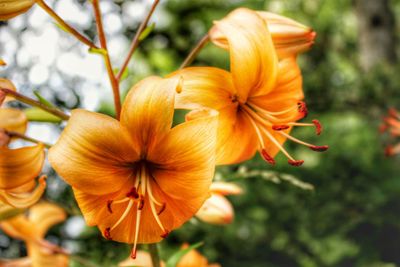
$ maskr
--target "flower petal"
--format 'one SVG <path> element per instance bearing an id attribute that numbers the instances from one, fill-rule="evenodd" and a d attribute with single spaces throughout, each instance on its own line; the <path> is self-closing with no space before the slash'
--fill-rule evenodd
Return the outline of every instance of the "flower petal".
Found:
<path id="1" fill-rule="evenodd" d="M 25 133 L 27 126 L 28 119 L 27 118 L 25 114 L 25 113 L 20 110 L 11 108 L 0 108 L 0 128 L 2 128 L 8 131 L 12 131 L 20 133 Z"/>
<path id="2" fill-rule="evenodd" d="M 0 88 L 7 89 L 14 91 L 16 91 L 16 87 L 14 85 L 10 80 L 2 78 L 0 78 Z M 0 91 L 0 106 L 4 103 L 13 100 L 13 98 L 9 96 L 5 96 L 7 95 L 1 90 Z"/>
<path id="3" fill-rule="evenodd" d="M 210 115 L 182 123 L 172 129 L 170 133 L 162 140 L 159 143 L 155 149 L 150 152 L 148 160 L 157 166 L 152 173 L 155 179 L 163 192 L 169 197 L 179 199 L 186 199 L 182 205 L 190 205 L 190 199 L 204 196 L 204 200 L 207 195 L 208 191 L 214 171 L 216 144 L 216 138 L 218 118 L 216 111 L 210 111 Z"/>
<path id="4" fill-rule="evenodd" d="M 262 18 L 258 16 L 256 12 L 245 8 L 239 8 L 232 12 L 224 19 L 215 23 L 215 27 L 226 37 L 229 46 L 231 65 L 231 70 L 240 101 L 245 102 L 249 95 L 255 95 L 264 94 L 271 90 L 275 82 L 277 70 L 277 57 L 271 36 Z M 210 32 L 212 41 L 212 32 Z"/>
<path id="5" fill-rule="evenodd" d="M 44 161 L 44 144 L 39 144 L 34 146 L 16 149 L 0 148 L 0 189 L 12 189 L 27 183 L 31 181 L 38 176 L 41 171 Z"/>
<path id="6" fill-rule="evenodd" d="M 206 107 L 218 110 L 232 103 L 232 95 L 236 92 L 232 81 L 232 77 L 230 73 L 222 69 L 210 67 L 191 67 L 183 69 L 171 74 L 172 77 L 183 77 L 183 85 L 182 92 L 176 95 L 175 100 L 175 108 L 182 109 L 194 109 Z"/>
<path id="7" fill-rule="evenodd" d="M 128 94 L 123 105 L 121 115 L 121 123 L 128 131 L 132 139 L 141 149 L 140 154 L 143 156 L 157 141 L 161 139 L 169 132 L 172 125 L 172 121 L 174 112 L 174 99 L 175 91 L 179 83 L 180 79 L 175 78 L 167 79 L 163 79 L 155 76 L 144 79 L 133 87 Z"/>
<path id="8" fill-rule="evenodd" d="M 217 182 L 213 182 L 210 188 L 211 192 L 216 194 L 225 195 L 239 195 L 243 193 L 243 189 L 238 185 L 230 182 L 216 181 Z"/>
<path id="9" fill-rule="evenodd" d="M 250 98 L 249 102 L 267 111 L 276 112 L 292 109 L 291 111 L 275 116 L 277 119 L 281 120 L 281 123 L 290 122 L 297 120 L 300 114 L 296 108 L 298 102 L 304 98 L 302 86 L 302 79 L 301 72 L 294 57 L 282 59 L 279 63 L 279 70 L 275 87 L 269 94 Z"/>
<path id="10" fill-rule="evenodd" d="M 196 214 L 196 217 L 206 223 L 220 225 L 229 224 L 233 221 L 234 215 L 234 211 L 232 205 L 224 196 L 217 194 L 213 194 L 209 199 L 208 198 L 201 208 Z"/>
<path id="11" fill-rule="evenodd" d="M 43 238 L 49 229 L 53 226 L 62 222 L 66 220 L 66 212 L 60 207 L 54 204 L 46 202 L 36 204 L 29 209 L 29 215 L 28 220 L 35 226 L 36 232 L 35 230 L 37 236 Z"/>
<path id="12" fill-rule="evenodd" d="M 120 190 L 124 183 L 129 179 L 132 174 L 128 163 L 137 161 L 139 157 L 127 133 L 120 125 L 118 121 L 108 116 L 83 110 L 73 110 L 68 123 L 57 143 L 49 150 L 49 160 L 54 169 L 71 185 L 85 192 L 97 195 L 114 192 Z"/>
<path id="13" fill-rule="evenodd" d="M 232 164 L 238 163 L 249 159 L 254 156 L 257 148 L 257 139 L 252 126 L 242 111 L 229 108 L 220 110 L 220 115 L 218 133 L 217 160 L 217 165 Z"/>

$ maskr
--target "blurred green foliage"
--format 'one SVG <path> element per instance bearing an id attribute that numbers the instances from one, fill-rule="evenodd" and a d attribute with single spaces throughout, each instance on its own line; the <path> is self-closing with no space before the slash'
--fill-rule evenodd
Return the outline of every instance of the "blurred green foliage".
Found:
<path id="1" fill-rule="evenodd" d="M 391 267 L 400 265 L 400 177 L 399 158 L 385 158 L 383 154 L 384 138 L 379 135 L 378 126 L 388 107 L 400 107 L 400 65 L 381 65 L 367 74 L 363 73 L 358 63 L 357 32 L 357 22 L 351 1 L 345 0 L 252 0 L 223 1 L 219 0 L 167 0 L 166 7 L 171 23 L 167 28 L 157 24 L 143 42 L 132 60 L 148 64 L 130 70 L 124 84 L 126 90 L 133 84 L 144 77 L 152 74 L 165 75 L 177 69 L 190 50 L 212 25 L 213 20 L 221 18 L 236 7 L 243 6 L 259 10 L 269 10 L 288 16 L 314 28 L 319 35 L 312 50 L 299 56 L 299 62 L 302 68 L 306 101 L 311 112 L 308 118 L 318 118 L 324 124 L 324 133 L 318 138 L 311 129 L 297 129 L 293 132 L 295 136 L 313 143 L 331 145 L 328 152 L 320 154 L 287 142 L 286 146 L 298 158 L 304 159 L 305 163 L 300 169 L 287 165 L 284 156 L 278 156 L 276 166 L 272 167 L 264 163 L 259 156 L 241 165 L 217 168 L 218 177 L 239 183 L 247 191 L 244 195 L 231 197 L 236 215 L 234 223 L 224 227 L 207 225 L 194 219 L 172 234 L 161 245 L 163 258 L 167 258 L 184 242 L 195 243 L 204 240 L 204 244 L 199 250 L 207 256 L 211 262 L 218 262 L 228 267 L 245 266 L 259 267 L 266 266 L 303 266 L 308 267 L 341 266 Z M 87 227 L 79 237 L 69 240 L 79 247 L 80 254 L 96 261 L 103 266 L 108 266 L 125 258 L 129 253 L 129 246 L 103 240 L 97 229 Z M 227 52 L 209 44 L 204 48 L 193 64 L 229 68 Z M 63 193 L 49 198 L 58 202 L 62 202 L 71 214 L 80 214 L 70 190 L 67 186 Z M 400 16 L 400 2 L 392 1 L 392 9 L 396 16 Z M 111 103 L 105 103 L 99 110 L 105 113 L 112 113 Z M 125 29 L 127 36 L 131 37 L 136 25 L 131 25 Z M 58 228 L 49 234 L 65 238 Z M 292 176 L 301 181 L 302 188 L 293 184 Z M 311 188 L 307 184 L 312 184 L 315 190 L 303 190 Z M 259 172 L 253 176 L 247 175 L 253 171 Z"/>

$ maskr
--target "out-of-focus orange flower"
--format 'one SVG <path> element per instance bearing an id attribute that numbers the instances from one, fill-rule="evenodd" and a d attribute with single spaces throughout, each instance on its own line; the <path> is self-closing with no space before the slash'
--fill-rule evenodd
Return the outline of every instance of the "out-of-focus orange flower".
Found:
<path id="1" fill-rule="evenodd" d="M 0 58 L 0 66 L 6 66 L 7 64 L 4 60 Z"/>
<path id="2" fill-rule="evenodd" d="M 166 237 L 171 230 L 176 229 L 195 214 L 207 198 L 215 166 L 216 132 L 218 119 L 217 112 L 213 111 L 207 116 L 178 125 L 171 129 L 174 110 L 175 90 L 180 83 L 179 79 L 163 79 L 156 77 L 149 77 L 132 88 L 123 105 L 120 122 L 107 116 L 82 110 L 74 110 L 68 124 L 57 143 L 50 149 L 49 156 L 50 162 L 57 172 L 73 187 L 75 195 L 86 221 L 90 225 L 97 225 L 107 239 L 134 244 L 131 257 L 135 258 L 136 243 L 155 243 Z"/>
<path id="3" fill-rule="evenodd" d="M 385 117 L 383 123 L 380 127 L 380 132 L 384 132 L 386 131 L 390 133 L 392 137 L 400 137 L 400 114 L 396 109 L 392 108 L 388 110 L 388 116 Z M 400 142 L 394 145 L 388 145 L 385 150 L 385 154 L 388 156 L 392 156 L 398 154 L 400 154 Z"/>
<path id="4" fill-rule="evenodd" d="M 220 21 L 227 21 L 231 20 L 236 22 L 241 20 L 246 21 L 242 17 L 243 11 L 256 13 L 261 18 L 271 34 L 273 43 L 275 47 L 278 57 L 281 58 L 289 57 L 308 50 L 313 45 L 316 34 L 312 29 L 296 21 L 280 15 L 269 12 L 261 11 L 254 11 L 243 8 L 237 8 Z M 210 40 L 216 45 L 225 49 L 229 49 L 229 42 L 227 37 L 223 30 L 218 27 L 218 20 L 209 32 Z M 238 25 L 238 27 L 246 27 L 250 25 L 243 23 L 242 25 Z"/>
<path id="5" fill-rule="evenodd" d="M 211 264 L 210 265 L 207 259 L 207 258 L 200 254 L 197 250 L 193 249 L 184 255 L 178 263 L 176 267 L 220 267 L 220 265 L 215 263 Z M 181 249 L 186 249 L 189 245 L 188 244 L 184 244 Z"/>
<path id="6" fill-rule="evenodd" d="M 219 121 L 217 153 L 217 164 L 224 164 L 239 163 L 252 157 L 258 149 L 262 157 L 269 163 L 275 164 L 274 156 L 281 150 L 286 156 L 291 165 L 298 166 L 302 164 L 303 160 L 296 160 L 283 148 L 282 143 L 287 139 L 306 146 L 315 151 L 324 151 L 329 147 L 310 144 L 297 139 L 289 134 L 293 126 L 309 126 L 316 127 L 316 133 L 320 134 L 322 127 L 316 119 L 311 123 L 297 123 L 308 114 L 305 103 L 301 101 L 303 97 L 301 72 L 294 57 L 285 58 L 279 61 L 274 48 L 270 32 L 261 17 L 253 11 L 246 9 L 238 9 L 230 19 L 218 21 L 215 25 L 226 38 L 229 45 L 231 72 L 211 67 L 195 67 L 183 69 L 172 74 L 183 78 L 183 92 L 177 96 L 176 108 L 187 109 L 195 109 L 187 115 L 187 119 L 198 117 L 204 112 L 205 108 L 211 108 L 220 111 Z"/>
<path id="7" fill-rule="evenodd" d="M 17 132 L 22 134 L 25 133 L 27 127 L 28 121 L 28 120 L 24 112 L 20 110 L 11 108 L 0 108 L 0 128 L 8 131 L 12 131 Z"/>
<path id="8" fill-rule="evenodd" d="M 0 0 L 0 21 L 10 19 L 28 11 L 33 5 L 35 2 L 35 0 Z"/>
<path id="9" fill-rule="evenodd" d="M 39 144 L 34 146 L 26 147 L 15 149 L 10 149 L 6 147 L 0 147 L 0 201 L 17 208 L 25 208 L 32 205 L 38 201 L 43 193 L 46 185 L 45 176 L 42 176 L 39 180 L 38 186 L 36 186 L 35 178 L 40 174 L 44 161 L 44 144 Z"/>
<path id="10" fill-rule="evenodd" d="M 210 189 L 211 193 L 211 197 L 205 202 L 196 215 L 197 218 L 207 223 L 220 225 L 227 224 L 231 223 L 234 218 L 234 210 L 231 203 L 223 196 L 230 195 L 237 195 L 242 193 L 242 189 L 237 185 L 233 183 L 223 182 L 213 182 Z"/>
<path id="11" fill-rule="evenodd" d="M 25 258 L 7 262 L 5 266 L 20 266 L 11 264 L 22 262 L 26 264 L 21 266 L 44 267 L 61 267 L 68 266 L 68 258 L 66 255 L 57 253 L 59 248 L 44 239 L 45 235 L 50 227 L 65 220 L 66 215 L 63 209 L 51 203 L 38 203 L 30 208 L 28 215 L 22 214 L 1 222 L 0 226 L 6 234 L 14 238 L 24 240 L 26 243 L 28 253 L 29 261 Z"/>

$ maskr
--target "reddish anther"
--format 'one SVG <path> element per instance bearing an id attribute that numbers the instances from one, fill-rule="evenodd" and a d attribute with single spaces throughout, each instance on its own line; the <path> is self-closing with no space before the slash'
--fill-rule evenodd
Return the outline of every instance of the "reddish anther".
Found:
<path id="1" fill-rule="evenodd" d="M 310 149 L 314 151 L 321 152 L 327 151 L 326 150 L 330 147 L 326 145 L 322 146 L 311 146 Z"/>
<path id="2" fill-rule="evenodd" d="M 273 125 L 272 128 L 273 130 L 278 131 L 285 130 L 290 128 L 290 126 L 286 125 Z"/>
<path id="3" fill-rule="evenodd" d="M 168 234 L 169 236 L 170 231 L 166 230 L 165 231 L 162 235 L 161 233 L 161 237 L 165 239 L 166 237 L 167 239 Z"/>
<path id="4" fill-rule="evenodd" d="M 318 120 L 314 119 L 313 121 L 312 119 L 312 122 L 315 126 L 317 136 L 318 135 L 320 135 L 322 131 L 322 129 L 323 129 L 321 124 Z"/>
<path id="5" fill-rule="evenodd" d="M 300 101 L 296 104 L 298 104 L 298 110 L 303 116 L 304 119 L 308 114 L 308 110 L 305 102 L 301 101 Z"/>
<path id="6" fill-rule="evenodd" d="M 136 199 L 139 198 L 139 195 L 135 187 L 132 187 L 130 191 L 126 194 L 127 197 Z"/>
<path id="7" fill-rule="evenodd" d="M 112 209 L 111 205 L 112 207 L 113 200 L 108 200 L 107 203 L 107 208 L 110 213 L 113 213 Z"/>
<path id="8" fill-rule="evenodd" d="M 274 165 L 276 163 L 273 157 L 270 156 L 265 149 L 261 149 L 260 153 L 261 153 L 262 158 L 268 163 L 272 165 Z"/>
<path id="9" fill-rule="evenodd" d="M 144 203 L 144 198 L 141 194 L 140 196 L 139 205 L 138 206 L 138 210 L 142 210 L 144 206 L 145 201 Z"/>
<path id="10" fill-rule="evenodd" d="M 288 160 L 288 163 L 293 166 L 297 166 L 295 167 L 301 166 L 304 162 L 304 160 Z"/>
<path id="11" fill-rule="evenodd" d="M 104 231 L 104 237 L 108 240 L 112 240 L 110 232 L 110 227 L 107 227 Z"/>
<path id="12" fill-rule="evenodd" d="M 163 203 L 162 207 L 161 208 L 158 212 L 157 215 L 159 215 L 164 211 L 166 207 L 166 203 Z"/>
<path id="13" fill-rule="evenodd" d="M 131 250 L 130 256 L 132 259 L 136 259 L 136 255 L 137 253 L 136 248 L 135 248 Z"/>

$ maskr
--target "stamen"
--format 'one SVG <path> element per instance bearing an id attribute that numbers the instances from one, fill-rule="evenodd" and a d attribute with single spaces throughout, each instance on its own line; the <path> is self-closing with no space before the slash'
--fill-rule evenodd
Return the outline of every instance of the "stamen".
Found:
<path id="1" fill-rule="evenodd" d="M 167 238 L 170 232 L 167 230 L 160 236 L 165 239 L 166 238 Z"/>
<path id="2" fill-rule="evenodd" d="M 119 219 L 111 228 L 109 231 L 112 231 L 113 230 L 125 219 L 133 205 L 135 201 L 134 200 L 130 200 L 123 214 Z"/>
<path id="3" fill-rule="evenodd" d="M 150 204 L 150 205 L 153 216 L 155 219 L 157 223 L 163 232 L 167 232 L 166 231 L 160 219 L 156 210 L 154 202 L 151 199 L 150 201 L 149 200 Z M 149 179 L 145 179 L 147 180 L 147 187 L 149 190 L 149 191 L 150 192 L 150 187 L 151 188 Z M 151 193 L 148 194 L 151 195 L 149 194 Z"/>
<path id="4" fill-rule="evenodd" d="M 157 215 L 161 215 L 162 213 L 166 208 L 166 203 L 163 203 L 162 207 L 161 208 L 158 212 Z"/>
<path id="5" fill-rule="evenodd" d="M 107 208 L 110 213 L 113 213 L 111 206 L 113 202 L 113 200 L 108 200 L 107 203 Z"/>
<path id="6" fill-rule="evenodd" d="M 312 119 L 312 122 L 315 126 L 316 130 L 316 134 L 319 135 L 321 134 L 322 130 L 323 129 L 321 124 L 318 120 L 314 119 L 313 121 Z"/>
<path id="7" fill-rule="evenodd" d="M 265 149 L 261 149 L 260 153 L 261 153 L 262 158 L 268 163 L 272 165 L 275 165 L 276 162 L 275 162 L 274 158 L 269 155 Z"/>
<path id="8" fill-rule="evenodd" d="M 308 110 L 305 102 L 304 101 L 300 101 L 296 104 L 298 105 L 298 109 L 299 113 L 301 113 L 303 116 L 304 119 L 308 114 Z"/>
<path id="9" fill-rule="evenodd" d="M 138 207 L 137 211 L 136 220 L 135 232 L 134 243 L 131 253 L 131 258 L 136 259 L 137 244 L 138 236 L 140 228 L 141 211 Z"/>
<path id="10" fill-rule="evenodd" d="M 280 134 L 293 141 L 302 145 L 309 147 L 311 150 L 321 152 L 326 151 L 329 147 L 326 145 L 322 146 L 318 146 L 311 144 L 307 143 L 296 138 L 284 132 L 279 132 Z"/>
<path id="11" fill-rule="evenodd" d="M 144 203 L 144 197 L 145 196 L 141 195 L 139 197 L 138 209 L 141 210 L 143 209 L 144 205 L 145 201 Z"/>
<path id="12" fill-rule="evenodd" d="M 297 166 L 295 167 L 301 166 L 304 162 L 304 160 L 288 160 L 288 163 L 293 166 Z"/>
<path id="13" fill-rule="evenodd" d="M 164 206 L 166 204 L 164 203 L 159 202 L 161 201 L 157 201 L 153 194 L 152 189 L 150 184 L 150 180 L 148 176 L 147 178 L 147 188 L 149 195 L 150 200 L 156 204 L 156 205 L 160 206 Z"/>
<path id="14" fill-rule="evenodd" d="M 261 129 L 266 136 L 278 147 L 280 151 L 282 151 L 287 158 L 292 161 L 296 161 L 282 146 L 276 139 L 276 138 L 272 136 L 272 134 L 268 132 L 269 131 L 261 127 Z M 285 133 L 283 132 L 278 132 L 281 133 Z"/>
<path id="15" fill-rule="evenodd" d="M 285 130 L 291 127 L 288 125 L 273 125 L 272 128 L 273 130 L 278 131 Z"/>
<path id="16" fill-rule="evenodd" d="M 109 227 L 105 228 L 105 229 L 103 233 L 104 237 L 108 240 L 112 240 L 110 232 L 110 227 Z"/>

